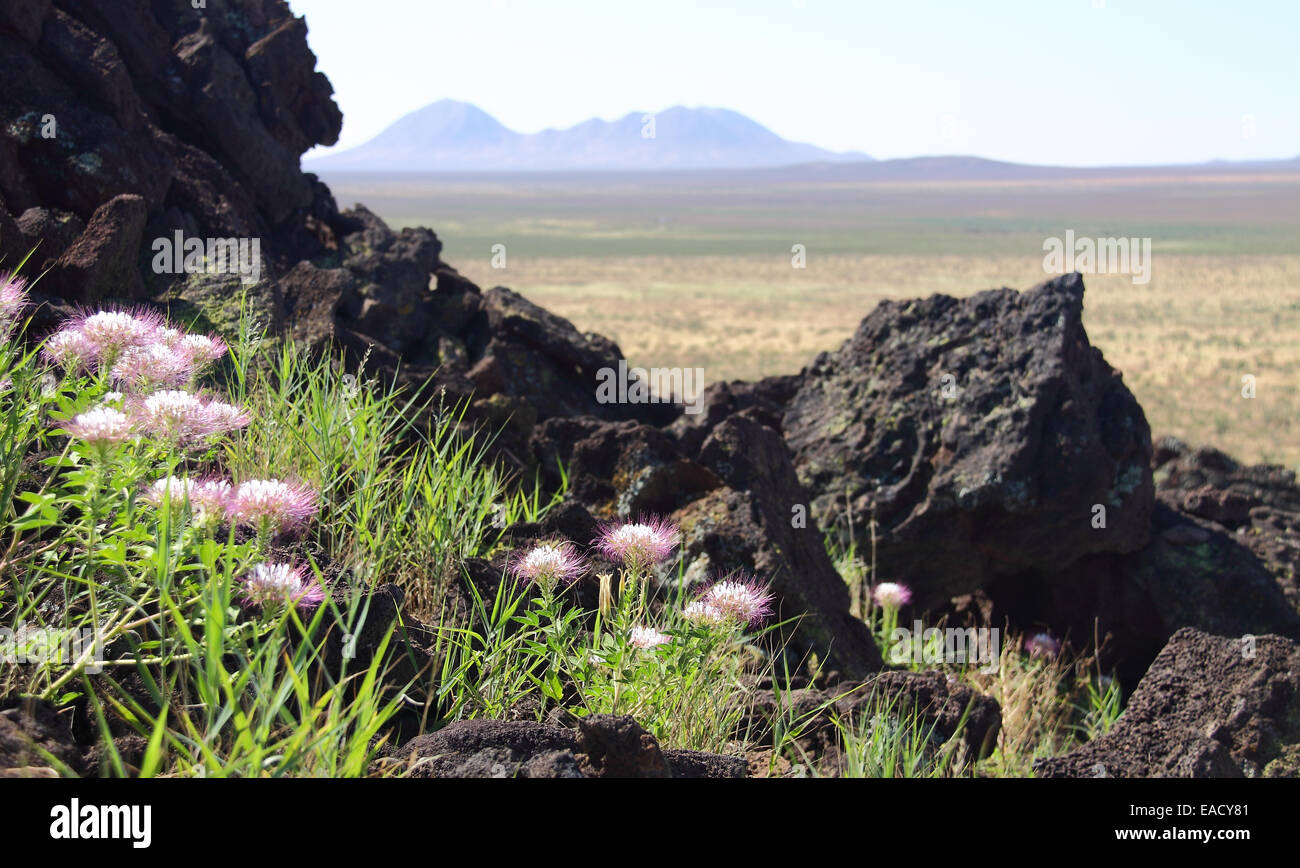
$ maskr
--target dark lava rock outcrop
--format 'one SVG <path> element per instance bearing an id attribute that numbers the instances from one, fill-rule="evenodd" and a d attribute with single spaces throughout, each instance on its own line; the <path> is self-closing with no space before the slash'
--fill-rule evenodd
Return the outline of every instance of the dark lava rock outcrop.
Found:
<path id="1" fill-rule="evenodd" d="M 988 608 L 983 623 L 1039 624 L 1085 648 L 1095 637 L 1102 640 L 1101 663 L 1106 668 L 1115 667 L 1126 688 L 1136 684 L 1152 659 L 1179 628 L 1190 627 L 1220 636 L 1270 633 L 1300 640 L 1300 591 L 1296 580 L 1300 557 L 1300 490 L 1293 472 L 1274 465 L 1244 466 L 1214 448 L 1191 449 L 1172 437 L 1159 440 L 1153 460 L 1158 495 L 1151 519 L 1151 540 L 1138 552 L 1087 556 L 1052 576 L 1036 573 L 999 577 L 985 588 Z"/>
<path id="2" fill-rule="evenodd" d="M 1145 417 L 1119 376 L 1089 344 L 1080 321 L 1084 286 L 1080 275 L 1066 275 L 1023 293 L 997 289 L 961 300 L 940 296 L 918 301 L 882 303 L 837 352 L 822 355 L 798 377 L 713 385 L 703 394 L 700 414 L 682 416 L 670 426 L 683 452 L 714 472 L 729 486 L 694 500 L 678 514 L 685 520 L 707 509 L 720 514 L 731 489 L 767 492 L 763 535 L 780 541 L 775 550 L 792 552 L 790 525 L 773 517 L 811 502 L 811 520 L 856 543 L 865 558 L 875 515 L 879 580 L 905 582 L 917 594 L 908 614 L 957 615 L 957 622 L 1035 632 L 1047 628 L 1079 650 L 1100 647 L 1100 663 L 1131 689 L 1174 631 L 1188 626 L 1225 636 L 1270 633 L 1299 638 L 1300 491 L 1291 472 L 1275 466 L 1243 467 L 1215 449 L 1194 450 L 1167 438 L 1154 453 Z M 800 551 L 801 576 L 818 576 L 815 555 Z M 744 467 L 764 466 L 768 472 L 731 475 L 733 452 Z M 754 424 L 784 436 L 784 445 L 753 436 Z M 802 604 L 822 582 L 800 582 L 802 595 L 782 586 Z M 718 437 L 733 438 L 746 431 L 739 449 L 719 449 Z M 780 472 L 791 452 L 797 480 Z"/>
<path id="3" fill-rule="evenodd" d="M 561 469 L 568 476 L 571 495 L 590 506 L 595 515 L 633 517 L 649 513 L 666 514 L 722 485 L 721 479 L 704 465 L 683 455 L 671 433 L 636 421 L 610 422 L 588 416 L 551 419 L 533 428 L 530 443 L 534 458 L 550 483 L 559 486 Z"/>
<path id="4" fill-rule="evenodd" d="M 271 258 L 282 261 L 323 254 L 338 241 L 329 220 L 313 225 L 315 215 L 336 216 L 324 186 L 298 169 L 299 156 L 311 146 L 336 142 L 342 119 L 327 79 L 315 69 L 315 58 L 306 45 L 306 25 L 280 0 L 215 0 L 202 10 L 188 2 L 152 3 L 145 0 L 13 0 L 0 7 L 0 77 L 13 84 L 0 91 L 0 191 L 8 213 L 19 217 L 35 207 L 51 213 L 45 223 L 66 223 L 70 214 L 91 228 L 100 209 L 121 196 L 139 197 L 123 214 L 99 214 L 99 223 L 123 228 L 126 242 L 181 231 L 198 237 L 265 237 Z M 62 291 L 88 293 L 108 287 L 61 273 L 86 264 L 85 257 L 50 261 L 60 250 L 37 251 L 36 265 L 55 264 L 50 280 Z M 15 252 L 46 235 L 3 239 L 5 252 Z M 147 247 L 129 256 L 138 270 L 147 263 Z"/>
<path id="5" fill-rule="evenodd" d="M 12 83 L 0 95 L 0 251 L 11 264 L 35 248 L 29 271 L 49 270 L 37 286 L 37 329 L 50 325 L 71 304 L 154 302 L 184 323 L 231 333 L 245 302 L 259 324 L 317 347 L 342 346 L 354 363 L 369 354 L 371 369 L 445 395 L 446 403 L 473 399 L 469 422 L 502 428 L 497 450 L 525 465 L 527 431 L 539 419 L 584 413 L 611 419 L 638 418 L 665 425 L 678 415 L 673 405 L 601 404 L 594 396 L 596 371 L 616 367 L 622 354 L 611 341 L 579 330 L 505 288 L 482 291 L 440 259 L 441 243 L 428 228 L 391 229 L 363 206 L 341 212 L 325 184 L 299 168 L 299 157 L 314 145 L 335 143 L 342 118 L 306 41 L 306 24 L 281 0 L 213 0 L 199 10 L 186 0 L 13 0 L 0 6 L 0 79 Z M 172 252 L 177 242 L 202 244 L 204 257 L 191 268 Z M 242 271 L 221 261 L 212 244 L 240 243 Z"/>
<path id="6" fill-rule="evenodd" d="M 1090 553 L 1134 551 L 1146 544 L 1153 497 L 1150 432 L 1142 411 L 1120 377 L 1089 343 L 1081 322 L 1083 282 L 1073 273 L 1026 291 L 991 290 L 963 299 L 937 295 L 923 300 L 880 303 L 839 351 L 818 356 L 786 409 L 783 428 L 818 521 L 848 541 L 851 529 L 858 542 L 868 539 L 872 516 L 878 524 L 878 562 L 880 578 L 910 583 L 922 608 L 977 589 L 994 576 L 1034 569 L 1056 571 Z M 1104 507 L 1104 528 L 1095 518 Z"/>
<path id="7" fill-rule="evenodd" d="M 412 777 L 633 778 L 702 777 L 743 777 L 744 760 L 692 751 L 662 751 L 657 741 L 629 716 L 597 715 L 578 719 L 574 728 L 528 721 L 470 720 L 452 723 L 435 732 L 413 738 L 378 762 L 378 767 Z"/>
<path id="8" fill-rule="evenodd" d="M 1080 650 L 1100 643 L 1099 662 L 1105 670 L 1115 670 L 1123 686 L 1132 688 L 1168 639 L 1180 628 L 1191 627 L 1221 636 L 1273 633 L 1300 639 L 1300 617 L 1269 570 L 1234 533 L 1158 502 L 1153 514 L 1151 542 L 1136 553 L 1088 556 L 1045 581 L 1042 574 L 1005 577 L 991 582 L 986 591 L 991 606 L 983 623 L 1045 626 Z"/>
<path id="9" fill-rule="evenodd" d="M 1300 610 L 1300 488 L 1294 471 L 1275 464 L 1243 465 L 1213 447 L 1190 448 L 1176 439 L 1167 437 L 1158 441 L 1155 459 L 1155 477 L 1159 498 L 1173 508 L 1230 532 L 1239 544 L 1249 549 L 1278 583 L 1293 610 Z"/>
<path id="10" fill-rule="evenodd" d="M 684 535 L 683 552 L 688 577 L 700 581 L 740 569 L 767 579 L 778 595 L 777 619 L 798 618 L 789 636 L 792 670 L 815 653 L 822 664 L 845 675 L 859 678 L 882 667 L 881 656 L 866 626 L 850 614 L 848 587 L 829 559 L 821 531 L 811 517 L 802 514 L 797 507 L 808 502 L 782 437 L 747 410 L 729 418 L 715 428 L 701 447 L 699 460 L 726 484 L 673 513 Z"/>
<path id="11" fill-rule="evenodd" d="M 1043 760 L 1035 765 L 1035 772 L 1042 777 L 1300 777 L 1300 645 L 1278 636 L 1217 637 L 1189 628 L 1178 631 L 1148 669 L 1122 716 L 1109 733 L 1066 756 Z"/>

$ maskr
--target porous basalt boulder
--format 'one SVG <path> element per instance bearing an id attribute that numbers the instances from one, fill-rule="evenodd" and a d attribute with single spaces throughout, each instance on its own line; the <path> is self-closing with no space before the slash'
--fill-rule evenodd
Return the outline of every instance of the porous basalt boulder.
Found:
<path id="1" fill-rule="evenodd" d="M 1186 627 L 1174 634 L 1140 682 L 1121 718 L 1107 734 L 1063 757 L 1046 759 L 1034 764 L 1039 777 L 1300 777 L 1300 645 L 1279 636 L 1218 637 Z"/>
<path id="2" fill-rule="evenodd" d="M 793 672 L 816 657 L 818 665 L 859 677 L 882 667 L 881 656 L 865 624 L 850 614 L 848 587 L 830 561 L 821 532 L 807 510 L 809 498 L 797 478 L 787 448 L 779 434 L 759 421 L 759 413 L 747 410 L 726 419 L 713 430 L 700 449 L 700 463 L 716 474 L 725 484 L 672 514 L 683 533 L 683 557 L 688 582 L 702 582 L 740 570 L 769 581 L 778 598 L 777 620 L 797 619 L 786 635 Z"/>
<path id="3" fill-rule="evenodd" d="M 1248 548 L 1278 583 L 1292 610 L 1300 611 L 1300 488 L 1294 470 L 1271 464 L 1244 465 L 1212 447 L 1191 448 L 1174 438 L 1161 438 L 1154 462 L 1158 497 L 1172 508 L 1201 520 L 1211 522 L 1232 534 L 1237 543 Z"/>
<path id="4" fill-rule="evenodd" d="M 673 777 L 675 772 L 685 777 L 735 777 L 737 772 L 736 759 L 692 751 L 662 751 L 657 741 L 629 716 L 596 715 L 577 719 L 574 728 L 532 721 L 474 720 L 455 722 L 431 734 L 419 736 L 392 750 L 378 764 L 379 768 L 412 777 L 643 778 Z"/>
<path id="5" fill-rule="evenodd" d="M 784 415 L 783 430 L 818 521 L 846 541 L 870 539 L 870 521 L 877 522 L 877 561 L 880 577 L 910 584 L 922 609 L 981 587 L 994 576 L 1034 570 L 1056 571 L 1091 553 L 1136 551 L 1146 543 L 1153 500 L 1150 432 L 1141 409 L 1121 378 L 1089 343 L 1081 322 L 1083 281 L 1073 273 L 1025 291 L 993 290 L 962 299 L 939 295 L 922 300 L 881 303 L 837 352 L 821 354 L 807 370 Z M 1095 521 L 1104 508 L 1104 525 Z"/>
<path id="6" fill-rule="evenodd" d="M 716 474 L 696 461 L 683 457 L 674 439 L 664 430 L 636 421 L 609 422 L 588 416 L 551 418 L 534 427 L 530 440 L 532 455 L 550 483 L 558 487 L 562 473 L 568 477 L 570 493 L 604 517 L 634 517 L 650 513 L 668 513 L 722 484 Z"/>

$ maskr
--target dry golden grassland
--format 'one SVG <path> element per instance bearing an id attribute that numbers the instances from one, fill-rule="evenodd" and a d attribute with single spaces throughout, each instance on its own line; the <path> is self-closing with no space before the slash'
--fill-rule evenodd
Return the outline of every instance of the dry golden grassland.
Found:
<path id="1" fill-rule="evenodd" d="M 1151 283 L 1140 285 L 1124 274 L 1087 274 L 1084 322 L 1090 336 L 1142 402 L 1155 434 L 1174 434 L 1193 444 L 1212 443 L 1242 460 L 1300 464 L 1300 176 L 1189 175 L 1023 183 L 755 184 L 717 175 L 681 185 L 587 178 L 522 181 L 328 179 L 344 204 L 362 200 L 393 224 L 434 226 L 445 243 L 444 257 L 481 286 L 507 285 L 586 329 L 614 338 L 633 365 L 703 369 L 706 382 L 796 372 L 819 352 L 837 347 L 880 300 L 943 293 L 961 296 L 992 287 L 1026 288 L 1045 279 L 1042 241 L 1071 229 L 1079 236 L 1152 238 Z M 790 266 L 793 243 L 807 245 L 806 269 Z M 492 268 L 491 249 L 499 242 L 508 253 L 504 268 Z M 1255 377 L 1255 398 L 1243 398 L 1243 376 Z"/>
<path id="2" fill-rule="evenodd" d="M 707 380 L 748 379 L 797 371 L 819 352 L 838 346 L 881 299 L 918 297 L 938 292 L 961 296 L 996 285 L 1026 288 L 1045 279 L 1041 259 L 1006 257 L 853 255 L 810 258 L 806 270 L 791 269 L 788 261 L 751 256 L 527 259 L 500 271 L 473 264 L 461 270 L 482 285 L 507 284 L 585 329 L 615 338 L 633 365 L 703 368 Z M 1150 284 L 1134 285 L 1128 275 L 1086 275 L 1085 325 L 1091 338 L 1138 396 L 1156 434 L 1172 433 L 1192 443 L 1211 443 L 1244 460 L 1300 465 L 1300 256 L 1174 256 L 1157 257 Z M 1242 397 L 1243 375 L 1256 377 L 1255 398 Z"/>

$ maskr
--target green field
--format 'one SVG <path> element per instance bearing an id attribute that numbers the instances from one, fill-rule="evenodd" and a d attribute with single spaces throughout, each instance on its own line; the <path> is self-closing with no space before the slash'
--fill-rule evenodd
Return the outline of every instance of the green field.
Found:
<path id="1" fill-rule="evenodd" d="M 1152 238 L 1151 283 L 1138 286 L 1125 274 L 1088 275 L 1085 320 L 1090 336 L 1125 377 L 1145 408 L 1154 432 L 1219 446 L 1246 460 L 1300 463 L 1300 175 L 1221 172 L 997 182 L 758 182 L 753 175 L 641 176 L 352 176 L 326 177 L 342 207 L 361 201 L 396 226 L 432 226 L 445 244 L 444 258 L 483 286 L 508 285 L 589 330 L 612 336 L 636 365 L 704 367 L 707 380 L 749 378 L 796 371 L 822 350 L 835 348 L 879 300 L 944 292 L 958 296 L 994 286 L 1026 287 L 1044 279 L 1043 239 L 1063 236 Z M 1242 398 L 1242 376 L 1255 376 L 1256 397 Z M 792 246 L 806 249 L 806 268 L 792 268 Z M 505 268 L 493 268 L 493 245 L 505 245 Z"/>

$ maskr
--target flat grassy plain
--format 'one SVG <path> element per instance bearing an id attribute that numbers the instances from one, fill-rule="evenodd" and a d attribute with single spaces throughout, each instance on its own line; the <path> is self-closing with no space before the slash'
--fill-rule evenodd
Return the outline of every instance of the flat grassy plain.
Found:
<path id="1" fill-rule="evenodd" d="M 881 299 L 919 297 L 939 292 L 960 296 L 996 286 L 1026 288 L 1045 279 L 1043 242 L 1051 236 L 1152 238 L 1152 280 L 1143 286 L 1126 274 L 1086 274 L 1085 323 L 1092 341 L 1123 374 L 1146 411 L 1154 432 L 1219 446 L 1240 459 L 1300 466 L 1300 173 L 1192 170 L 1003 181 L 892 181 L 836 182 L 736 174 L 497 176 L 326 176 L 341 206 L 362 202 L 395 226 L 428 225 L 444 240 L 444 258 L 482 286 L 507 285 L 586 329 L 616 339 L 633 365 L 703 368 L 706 380 L 747 379 L 797 371 L 821 351 L 836 348 Z M 792 267 L 793 245 L 804 245 L 806 268 Z M 1255 377 L 1255 398 L 1242 397 L 1245 376 Z M 505 267 L 493 267 L 494 245 L 504 245 Z"/>

